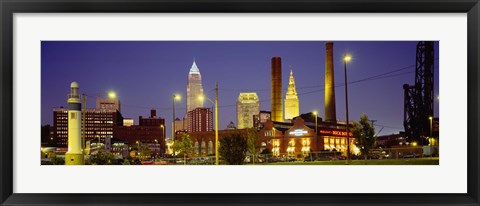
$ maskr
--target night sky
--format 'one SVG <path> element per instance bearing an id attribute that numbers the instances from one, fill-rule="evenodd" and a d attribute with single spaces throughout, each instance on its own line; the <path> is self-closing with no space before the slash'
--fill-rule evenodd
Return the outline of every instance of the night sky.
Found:
<path id="1" fill-rule="evenodd" d="M 71 81 L 79 82 L 80 93 L 88 93 L 87 108 L 95 108 L 95 96 L 106 97 L 108 91 L 115 91 L 121 102 L 122 117 L 133 118 L 138 125 L 138 116 L 149 116 L 150 109 L 157 108 L 157 115 L 166 119 L 167 137 L 171 135 L 172 107 L 172 93 L 180 93 L 183 99 L 176 104 L 177 117 L 182 117 L 185 113 L 187 76 L 194 58 L 200 70 L 205 94 L 208 98 L 215 100 L 215 80 L 219 85 L 219 127 L 224 130 L 230 121 L 236 122 L 236 101 L 240 92 L 257 92 L 261 102 L 261 110 L 270 111 L 271 57 L 279 55 L 282 59 L 282 103 L 288 84 L 289 70 L 292 69 L 300 102 L 300 113 L 307 113 L 315 110 L 319 111 L 319 117 L 324 116 L 325 42 L 315 41 L 144 41 L 137 42 L 129 41 L 103 42 L 99 41 L 43 41 L 41 48 L 41 117 L 42 125 L 48 124 L 53 125 L 53 108 L 67 105 L 67 97 Z M 345 106 L 343 53 L 352 54 L 352 61 L 347 65 L 348 73 L 349 114 L 351 120 L 358 120 L 362 113 L 366 113 L 370 119 L 377 120 L 375 128 L 377 132 L 383 127 L 380 135 L 396 133 L 403 130 L 403 105 L 404 97 L 403 84 L 413 84 L 415 77 L 416 42 L 405 41 L 347 42 L 334 42 L 334 61 L 337 120 L 345 120 Z M 435 63 L 434 90 L 435 96 L 439 95 L 438 84 L 438 42 L 435 42 Z M 439 101 L 435 98 L 434 113 L 438 118 Z M 212 103 L 205 101 L 205 107 L 213 107 Z"/>

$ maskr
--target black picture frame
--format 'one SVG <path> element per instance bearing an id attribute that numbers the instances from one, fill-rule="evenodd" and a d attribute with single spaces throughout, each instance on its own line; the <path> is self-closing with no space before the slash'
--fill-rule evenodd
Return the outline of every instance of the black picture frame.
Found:
<path id="1" fill-rule="evenodd" d="M 245 205 L 402 205 L 479 205 L 479 133 L 478 114 L 479 84 L 479 18 L 480 8 L 478 0 L 355 0 L 232 0 L 143 0 L 139 1 L 131 0 L 91 0 L 87 1 L 49 0 L 0 0 L 1 18 L 1 48 L 0 52 L 1 72 L 0 112 L 1 116 L 0 137 L 0 185 L 1 205 L 161 205 L 224 205 L 228 204 Z M 13 193 L 13 136 L 13 77 L 13 13 L 38 13 L 101 13 L 124 12 L 128 13 L 145 12 L 185 13 L 190 12 L 211 12 L 215 13 L 224 12 L 253 13 L 259 12 L 274 13 L 314 13 L 318 12 L 375 13 L 467 13 L 468 37 L 468 175 L 468 189 L 466 194 L 286 194 L 25 194 Z"/>

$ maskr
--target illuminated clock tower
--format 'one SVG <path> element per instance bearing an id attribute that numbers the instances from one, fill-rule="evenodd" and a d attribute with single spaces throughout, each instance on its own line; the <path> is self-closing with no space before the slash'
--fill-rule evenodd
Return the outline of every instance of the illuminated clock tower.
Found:
<path id="1" fill-rule="evenodd" d="M 299 101 L 295 86 L 295 83 L 292 70 L 290 70 L 289 84 L 285 98 L 284 105 L 285 109 L 284 118 L 286 120 L 290 120 L 294 118 L 295 117 L 299 116 Z"/>

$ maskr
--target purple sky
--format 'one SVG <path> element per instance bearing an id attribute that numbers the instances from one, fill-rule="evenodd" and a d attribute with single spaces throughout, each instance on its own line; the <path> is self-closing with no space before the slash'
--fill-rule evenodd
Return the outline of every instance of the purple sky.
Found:
<path id="1" fill-rule="evenodd" d="M 157 108 L 157 114 L 168 122 L 172 122 L 172 93 L 182 94 L 182 101 L 176 104 L 177 116 L 183 117 L 185 110 L 187 76 L 194 57 L 200 70 L 206 96 L 213 100 L 215 81 L 219 81 L 219 127 L 224 130 L 230 121 L 236 122 L 236 101 L 240 92 L 257 92 L 261 102 L 261 110 L 270 110 L 270 87 L 271 57 L 279 55 L 282 59 L 282 83 L 284 96 L 288 85 L 289 69 L 293 70 L 300 101 L 300 114 L 318 110 L 323 119 L 324 106 L 325 42 L 315 41 L 163 41 L 119 42 L 81 41 L 66 42 L 43 41 L 42 45 L 41 70 L 41 117 L 42 124 L 53 124 L 53 115 L 52 108 L 67 105 L 66 96 L 69 92 L 69 86 L 72 81 L 77 81 L 80 86 L 80 92 L 93 96 L 105 96 L 109 90 L 115 90 L 122 105 L 123 117 L 132 118 L 138 123 L 138 116 L 148 116 L 151 108 Z M 376 130 L 384 128 L 380 134 L 391 134 L 403 130 L 403 83 L 413 84 L 415 76 L 415 55 L 417 42 L 402 41 L 350 42 L 334 42 L 334 66 L 336 90 L 337 120 L 345 120 L 345 103 L 344 84 L 343 53 L 349 52 L 354 59 L 347 65 L 348 73 L 348 81 L 352 82 L 383 74 L 380 78 L 375 78 L 348 85 L 350 120 L 358 120 L 361 113 L 366 113 L 370 119 L 378 120 Z M 438 42 L 435 42 L 435 60 L 434 93 L 438 96 Z M 91 97 L 87 101 L 87 108 L 95 108 L 95 100 Z M 438 101 L 435 99 L 434 114 L 438 117 Z M 171 134 L 171 124 L 167 124 L 167 134 Z M 205 107 L 211 107 L 212 103 L 205 101 Z M 384 74 L 396 70 L 400 71 Z"/>

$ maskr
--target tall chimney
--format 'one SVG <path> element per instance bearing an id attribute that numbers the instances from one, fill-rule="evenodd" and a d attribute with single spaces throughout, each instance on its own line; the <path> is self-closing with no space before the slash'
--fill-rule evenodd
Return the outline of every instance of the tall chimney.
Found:
<path id="1" fill-rule="evenodd" d="M 155 118 L 156 116 L 156 109 L 151 109 L 150 119 L 151 118 Z"/>
<path id="2" fill-rule="evenodd" d="M 272 121 L 283 122 L 282 101 L 282 81 L 281 62 L 281 58 L 279 57 L 272 57 L 271 62 L 271 119 Z"/>
<path id="3" fill-rule="evenodd" d="M 336 107 L 335 98 L 334 77 L 333 54 L 333 42 L 328 42 L 324 45 L 326 46 L 326 50 L 325 73 L 325 122 L 337 123 L 336 122 Z"/>

